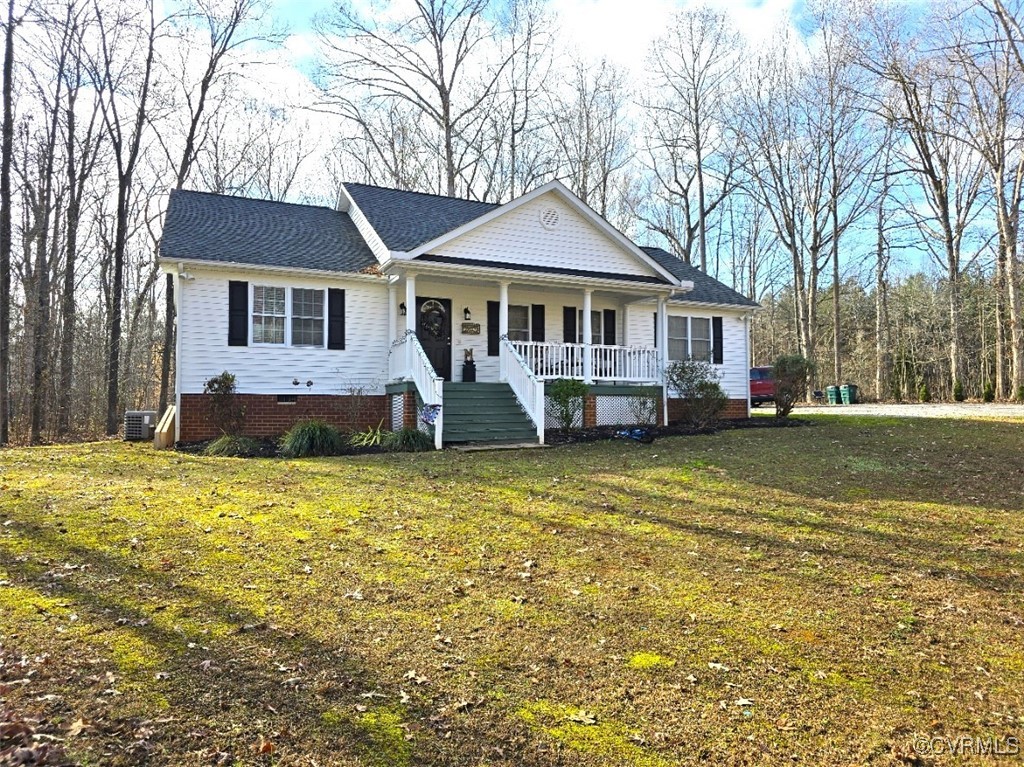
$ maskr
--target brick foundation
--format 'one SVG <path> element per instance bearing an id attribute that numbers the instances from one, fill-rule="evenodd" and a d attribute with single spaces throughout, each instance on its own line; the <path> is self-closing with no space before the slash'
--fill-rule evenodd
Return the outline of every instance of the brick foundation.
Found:
<path id="1" fill-rule="evenodd" d="M 748 416 L 747 401 L 738 399 L 729 399 L 721 417 L 725 420 L 733 420 L 746 419 Z M 677 398 L 670 397 L 668 401 L 668 415 L 670 423 L 678 421 L 683 419 L 685 415 L 685 400 Z"/>
<path id="2" fill-rule="evenodd" d="M 295 404 L 280 404 L 276 395 L 238 394 L 238 399 L 245 412 L 243 434 L 252 437 L 277 437 L 283 434 L 297 422 L 312 419 L 323 420 L 347 432 L 376 427 L 383 420 L 385 428 L 390 428 L 391 421 L 387 395 L 366 395 L 357 397 L 344 395 L 298 395 Z M 181 395 L 181 408 L 178 414 L 181 442 L 192 442 L 216 438 L 220 434 L 211 420 L 209 412 L 210 397 L 206 394 Z"/>
<path id="3" fill-rule="evenodd" d="M 416 429 L 418 426 L 418 416 L 416 404 L 416 393 L 413 391 L 406 391 L 403 395 L 403 415 L 402 420 L 403 428 L 408 429 Z"/>
<path id="4" fill-rule="evenodd" d="M 597 425 L 597 397 L 591 393 L 584 396 L 583 411 L 583 428 L 591 428 Z"/>

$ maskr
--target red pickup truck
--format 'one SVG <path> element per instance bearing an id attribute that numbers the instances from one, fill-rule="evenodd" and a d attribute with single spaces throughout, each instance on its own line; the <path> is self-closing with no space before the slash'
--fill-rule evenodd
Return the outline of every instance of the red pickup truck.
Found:
<path id="1" fill-rule="evenodd" d="M 750 369 L 750 395 L 751 405 L 755 407 L 767 402 L 774 402 L 775 394 L 775 383 L 772 374 L 772 367 L 754 367 Z"/>

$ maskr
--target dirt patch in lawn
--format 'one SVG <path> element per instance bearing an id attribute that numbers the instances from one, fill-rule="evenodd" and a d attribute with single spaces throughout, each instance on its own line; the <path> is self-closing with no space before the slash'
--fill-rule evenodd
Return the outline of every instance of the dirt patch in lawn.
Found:
<path id="1" fill-rule="evenodd" d="M 1019 423 L 821 419 L 813 428 L 743 429 L 630 445 L 607 440 L 546 451 L 408 454 L 294 461 L 207 458 L 117 442 L 0 452 L 0 707 L 12 721 L 30 722 L 35 734 L 0 728 L 0 752 L 20 738 L 61 747 L 81 765 L 541 765 L 944 764 L 950 759 L 913 752 L 915 737 L 1020 738 L 1024 714 L 1022 458 Z"/>

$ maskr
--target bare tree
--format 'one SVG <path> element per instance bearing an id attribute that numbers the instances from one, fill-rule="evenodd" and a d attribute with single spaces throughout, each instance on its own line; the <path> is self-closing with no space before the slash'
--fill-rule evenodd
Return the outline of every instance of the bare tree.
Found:
<path id="1" fill-rule="evenodd" d="M 156 45 L 161 23 L 157 19 L 153 0 L 147 0 L 144 11 L 137 15 L 122 8 L 95 8 L 100 47 L 98 54 L 91 64 L 92 74 L 100 89 L 100 105 L 108 141 L 112 150 L 117 182 L 114 238 L 111 244 L 109 337 L 107 347 L 107 379 L 106 434 L 117 434 L 118 426 L 124 271 L 134 190 L 133 185 L 142 147 L 143 136 L 149 123 Z"/>
<path id="2" fill-rule="evenodd" d="M 627 113 L 627 93 L 624 73 L 605 59 L 594 68 L 578 59 L 574 62 L 570 90 L 566 95 L 554 95 L 549 107 L 550 127 L 560 163 L 558 174 L 572 191 L 604 217 L 608 217 L 613 209 L 617 190 L 616 177 L 628 166 L 634 155 L 630 138 Z"/>
<path id="3" fill-rule="evenodd" d="M 657 181 L 655 210 L 644 219 L 648 226 L 669 240 L 676 254 L 690 264 L 695 242 L 700 269 L 708 273 L 708 219 L 735 188 L 736 155 L 729 137 L 729 117 L 733 93 L 732 85 L 739 62 L 740 39 L 724 12 L 704 6 L 684 11 L 676 16 L 667 35 L 657 44 L 650 60 L 652 75 L 651 90 L 654 95 L 645 105 L 650 136 L 647 149 L 651 169 Z"/>
<path id="4" fill-rule="evenodd" d="M 4 33 L 4 52 L 2 84 L 3 117 L 0 144 L 0 446 L 7 444 L 10 437 L 10 403 L 11 399 L 10 372 L 11 299 L 12 211 L 11 173 L 13 158 L 14 117 L 13 108 L 13 82 L 15 29 L 20 20 L 15 17 L 14 0 L 8 0 L 8 5 Z"/>
<path id="5" fill-rule="evenodd" d="M 190 46 L 186 43 L 179 48 L 182 55 L 176 81 L 184 105 L 185 131 L 182 149 L 176 163 L 175 188 L 182 189 L 189 178 L 195 163 L 209 132 L 209 115 L 221 102 L 208 106 L 214 88 L 230 74 L 225 65 L 227 59 L 233 51 L 254 41 L 268 39 L 260 32 L 247 32 L 249 24 L 258 24 L 265 11 L 263 0 L 230 0 L 226 8 L 219 8 L 215 2 L 201 0 L 187 16 L 188 25 L 197 22 L 208 38 L 209 47 L 205 54 L 205 64 L 198 82 L 192 82 L 189 76 Z M 165 284 L 164 331 L 161 365 L 159 408 L 161 414 L 167 407 L 175 324 L 174 277 L 168 273 Z M 169 161 L 174 162 L 169 142 L 162 141 Z"/>
<path id="6" fill-rule="evenodd" d="M 899 31 L 907 27 L 889 16 L 879 14 L 872 21 L 876 45 L 862 56 L 862 64 L 878 77 L 884 87 L 875 107 L 885 120 L 895 126 L 901 138 L 899 148 L 902 162 L 918 182 L 925 205 L 908 204 L 905 209 L 915 222 L 929 253 L 945 273 L 947 283 L 949 380 L 952 392 L 962 385 L 964 362 L 963 356 L 960 284 L 963 271 L 973 259 L 969 256 L 965 263 L 963 251 L 970 227 L 980 212 L 985 172 L 979 155 L 955 136 L 965 118 L 959 92 L 959 85 L 944 57 L 937 53 L 921 52 L 922 41 L 899 37 Z"/>
<path id="7" fill-rule="evenodd" d="M 361 128 L 364 135 L 371 127 L 366 120 L 378 104 L 396 102 L 407 103 L 434 131 L 444 191 L 450 196 L 457 194 L 463 175 L 479 160 L 475 149 L 486 126 L 487 105 L 497 96 L 503 75 L 519 48 L 503 51 L 497 46 L 497 30 L 486 14 L 488 0 L 415 0 L 415 10 L 411 17 L 394 22 L 363 18 L 350 3 L 340 2 L 333 17 L 320 25 L 320 37 L 331 57 L 328 63 L 332 86 L 327 93 L 330 100 L 345 118 Z"/>

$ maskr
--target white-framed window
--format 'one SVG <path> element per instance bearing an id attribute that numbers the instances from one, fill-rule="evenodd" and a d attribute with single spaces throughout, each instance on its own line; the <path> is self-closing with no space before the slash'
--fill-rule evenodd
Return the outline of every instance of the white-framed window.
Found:
<path id="1" fill-rule="evenodd" d="M 324 303 L 325 297 L 323 289 L 293 288 L 291 292 L 291 344 L 295 346 L 324 347 Z"/>
<path id="2" fill-rule="evenodd" d="M 318 288 L 288 288 L 275 286 L 253 285 L 251 300 L 252 309 L 251 318 L 252 344 L 257 345 L 279 345 L 300 347 L 321 348 L 325 346 L 326 328 L 325 319 L 326 291 Z"/>
<path id="3" fill-rule="evenodd" d="M 287 311 L 286 300 L 287 293 L 285 288 L 269 286 L 255 285 L 253 289 L 252 312 L 252 344 L 278 344 L 282 345 L 286 343 L 285 335 Z"/>
<path id="4" fill-rule="evenodd" d="M 687 360 L 690 356 L 689 343 L 688 318 L 669 315 L 668 320 L 668 355 L 670 360 L 675 361 Z"/>
<path id="5" fill-rule="evenodd" d="M 591 339 L 590 343 L 594 345 L 599 345 L 603 344 L 603 312 L 599 310 L 591 310 Z M 583 343 L 583 311 L 578 309 L 577 326 L 577 343 Z"/>
<path id="6" fill-rule="evenodd" d="M 712 358 L 712 324 L 710 318 L 692 317 L 690 321 L 690 358 L 696 360 L 710 362 Z"/>
<path id="7" fill-rule="evenodd" d="M 510 341 L 527 341 L 531 340 L 530 316 L 531 314 L 530 307 L 522 305 L 508 305 L 508 330 L 507 335 Z"/>

